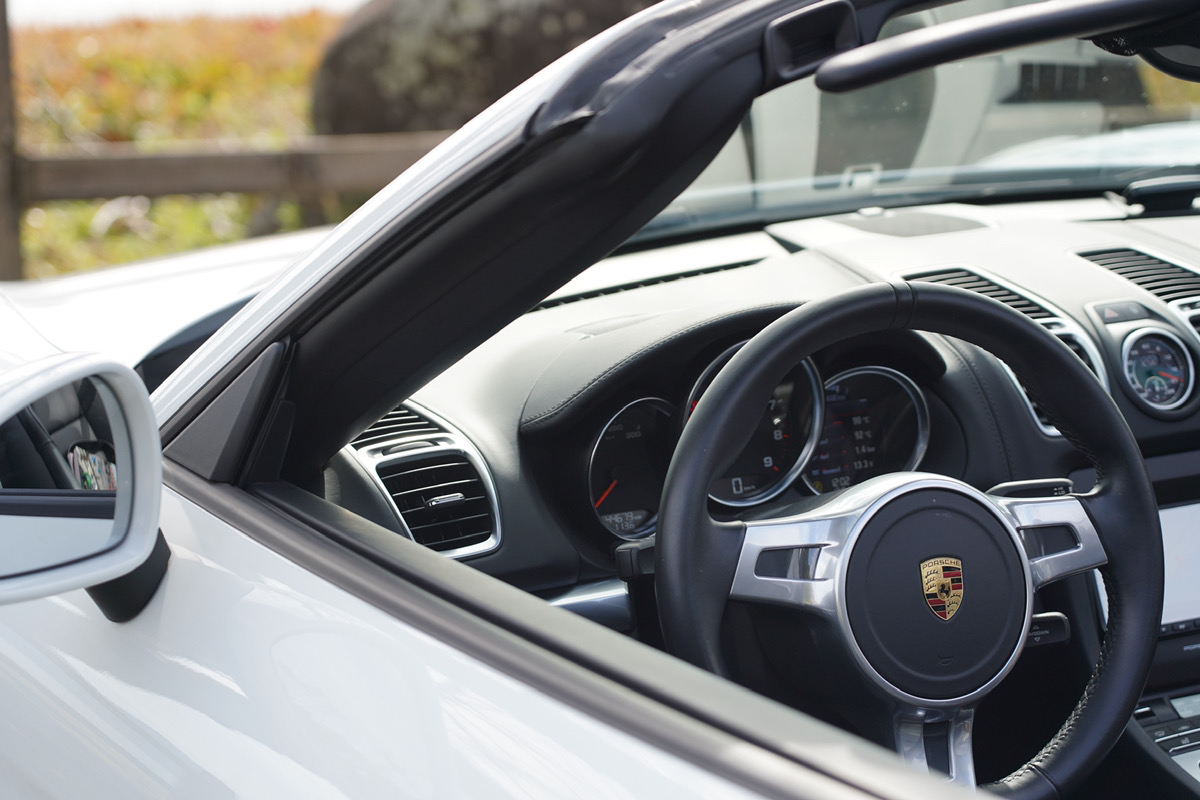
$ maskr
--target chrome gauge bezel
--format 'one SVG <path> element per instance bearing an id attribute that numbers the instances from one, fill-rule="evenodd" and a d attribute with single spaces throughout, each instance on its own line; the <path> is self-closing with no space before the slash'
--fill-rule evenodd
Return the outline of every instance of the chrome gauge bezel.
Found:
<path id="1" fill-rule="evenodd" d="M 649 396 L 636 399 L 623 406 L 606 421 L 593 441 L 588 458 L 586 479 L 588 489 L 589 505 L 596 520 L 605 532 L 625 541 L 637 541 L 645 538 L 656 530 L 658 512 L 657 508 L 639 528 L 631 532 L 620 532 L 612 530 L 602 519 L 596 506 L 597 498 L 592 496 L 592 476 L 599 447 L 610 427 L 624 414 L 634 407 L 644 403 L 649 403 L 657 410 L 665 414 L 667 419 L 667 430 L 670 430 L 670 423 L 676 412 L 675 407 L 668 401 L 658 397 Z"/>
<path id="2" fill-rule="evenodd" d="M 1164 328 L 1156 326 L 1143 326 L 1127 335 L 1122 345 L 1121 356 L 1121 371 L 1127 387 L 1136 401 L 1155 411 L 1171 411 L 1180 407 L 1191 398 L 1196 381 L 1195 368 L 1190 350 L 1178 335 Z M 1187 371 L 1184 390 L 1176 399 L 1166 404 L 1155 403 L 1139 393 L 1129 369 L 1129 359 L 1135 345 L 1147 336 L 1157 336 L 1167 340 L 1183 355 Z"/>
<path id="3" fill-rule="evenodd" d="M 775 484 L 763 491 L 751 496 L 735 500 L 717 497 L 710 493 L 708 498 L 728 508 L 743 508 L 758 505 L 777 497 L 794 484 L 813 453 L 824 422 L 824 393 L 818 370 L 809 357 L 795 366 L 803 367 L 809 381 L 809 389 L 813 397 L 813 419 L 800 452 L 794 463 Z M 689 393 L 683 413 L 683 424 L 686 424 L 692 410 L 715 375 L 749 340 L 743 340 L 726 349 L 711 362 L 700 375 Z"/>
<path id="4" fill-rule="evenodd" d="M 911 471 L 917 468 L 923 459 L 929 446 L 931 424 L 928 404 L 923 392 L 910 377 L 899 371 L 888 367 L 871 365 L 852 368 L 839 373 L 825 381 L 821 389 L 821 403 L 824 410 L 826 388 L 839 382 L 865 374 L 872 374 L 892 379 L 908 394 L 913 404 L 917 419 L 917 436 L 912 453 L 900 471 Z M 805 484 L 814 494 L 824 494 L 812 485 L 809 475 L 805 472 L 802 477 Z M 824 425 L 815 437 L 813 449 L 814 454 Z M 808 466 L 807 459 L 803 467 Z M 809 459 L 814 455 L 810 452 Z"/>

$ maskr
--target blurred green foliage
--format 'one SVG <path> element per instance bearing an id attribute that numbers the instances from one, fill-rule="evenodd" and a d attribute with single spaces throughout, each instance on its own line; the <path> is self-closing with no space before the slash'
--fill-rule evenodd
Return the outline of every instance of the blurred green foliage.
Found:
<path id="1" fill-rule="evenodd" d="M 316 11 L 275 19 L 197 17 L 183 20 L 128 20 L 87 28 L 19 28 L 12 31 L 18 147 L 30 155 L 67 145 L 84 146 L 98 142 L 130 142 L 149 152 L 179 140 L 236 139 L 257 147 L 284 149 L 293 138 L 311 133 L 309 86 L 325 44 L 341 25 L 341 16 Z M 112 201 L 59 201 L 27 209 L 21 226 L 25 276 L 40 277 L 155 256 L 244 238 L 255 215 L 271 217 L 265 227 L 294 228 L 300 223 L 294 203 L 273 204 L 269 199 L 240 195 L 123 199 Z"/>

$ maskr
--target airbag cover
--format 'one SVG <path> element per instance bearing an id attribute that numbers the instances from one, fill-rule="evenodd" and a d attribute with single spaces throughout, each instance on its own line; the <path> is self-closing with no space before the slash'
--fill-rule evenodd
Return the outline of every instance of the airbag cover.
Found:
<path id="1" fill-rule="evenodd" d="M 945 700 L 971 695 L 1001 673 L 1018 649 L 1028 612 L 1028 593 L 1023 560 L 1011 532 L 992 509 L 967 496 L 945 489 L 924 489 L 892 499 L 870 517 L 855 540 L 848 564 L 845 588 L 847 614 L 853 636 L 867 663 L 886 683 L 918 699 Z"/>

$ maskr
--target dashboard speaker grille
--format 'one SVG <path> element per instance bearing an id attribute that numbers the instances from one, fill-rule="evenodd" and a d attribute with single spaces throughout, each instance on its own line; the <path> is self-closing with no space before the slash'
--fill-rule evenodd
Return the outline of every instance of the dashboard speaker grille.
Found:
<path id="1" fill-rule="evenodd" d="M 993 298 L 1035 320 L 1051 318 L 1054 314 L 1037 303 L 966 269 L 954 268 L 910 276 L 910 280 L 920 281 L 954 286 Z"/>
<path id="2" fill-rule="evenodd" d="M 1123 277 L 1167 302 L 1188 298 L 1200 297 L 1200 274 L 1181 266 L 1133 249 L 1125 248 L 1109 249 L 1079 253 L 1080 256 Z"/>
<path id="3" fill-rule="evenodd" d="M 354 439 L 350 444 L 355 448 L 362 449 L 373 445 L 405 438 L 445 432 L 440 426 L 406 407 L 400 406 L 387 414 Z"/>
<path id="4" fill-rule="evenodd" d="M 457 453 L 438 453 L 379 466 L 378 473 L 416 542 L 440 551 L 462 548 L 486 541 L 493 533 L 495 525 L 491 505 L 478 470 L 466 457 Z"/>

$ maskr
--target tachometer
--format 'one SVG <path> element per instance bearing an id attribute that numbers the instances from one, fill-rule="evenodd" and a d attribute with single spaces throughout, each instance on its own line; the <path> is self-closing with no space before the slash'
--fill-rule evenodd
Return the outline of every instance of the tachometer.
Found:
<path id="1" fill-rule="evenodd" d="M 824 425 L 817 445 L 803 472 L 805 482 L 813 491 L 820 493 L 849 487 L 881 474 L 916 468 L 923 457 L 929 440 L 929 416 L 923 394 L 907 376 L 891 368 L 872 366 L 848 370 L 826 381 L 824 392 Z"/>
<path id="2" fill-rule="evenodd" d="M 657 513 L 672 446 L 672 406 L 664 400 L 648 397 L 631 403 L 620 410 L 604 427 L 594 446 L 589 468 L 589 483 L 592 506 L 601 524 L 610 532 L 624 539 L 637 539 L 652 532 Z"/>
<path id="3" fill-rule="evenodd" d="M 709 494 L 711 498 L 729 506 L 742 507 L 760 503 L 778 495 L 793 483 L 811 452 L 821 423 L 820 400 L 820 381 L 816 368 L 807 359 L 794 367 L 776 387 L 767 403 L 767 407 L 748 443 L 724 474 L 711 483 Z M 704 372 L 689 396 L 687 411 L 689 415 L 716 375 L 743 344 L 737 344 L 721 354 Z"/>
<path id="4" fill-rule="evenodd" d="M 1194 378 L 1192 360 L 1187 349 L 1177 336 L 1161 328 L 1142 328 L 1127 336 L 1123 346 L 1123 362 L 1126 381 L 1140 400 L 1153 409 L 1164 411 L 1176 408 L 1184 403 L 1191 394 Z"/>

